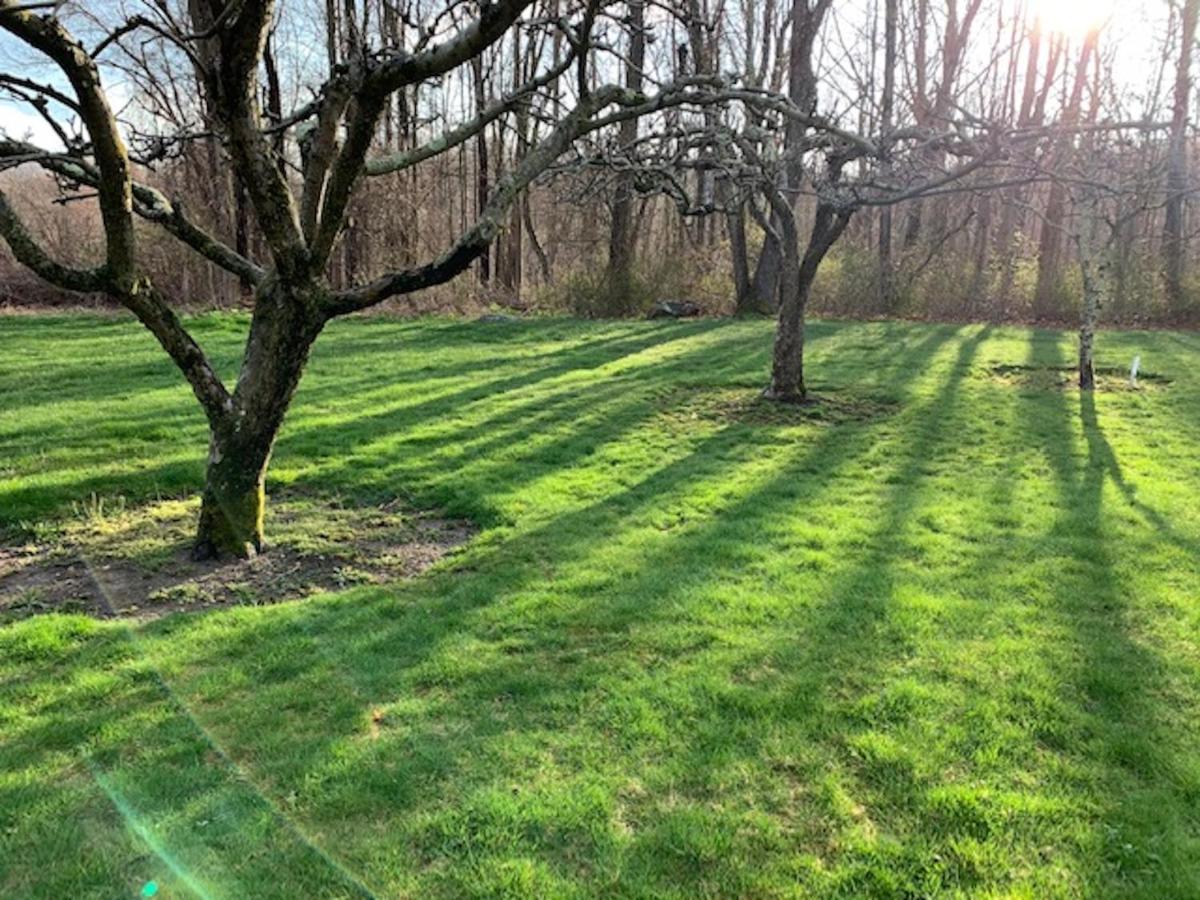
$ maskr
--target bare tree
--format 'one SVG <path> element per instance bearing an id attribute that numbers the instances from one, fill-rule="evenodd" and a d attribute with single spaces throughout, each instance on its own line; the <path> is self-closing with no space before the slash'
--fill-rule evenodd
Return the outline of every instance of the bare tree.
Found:
<path id="1" fill-rule="evenodd" d="M 1043 217 L 1043 224 L 1039 241 L 1038 268 L 1034 299 L 1034 315 L 1042 319 L 1052 317 L 1055 306 L 1055 297 L 1060 285 L 1060 258 L 1064 219 L 1067 213 L 1065 186 L 1057 179 L 1050 184 Z M 1088 31 L 1081 45 L 1069 96 L 1061 116 L 1062 121 L 1069 129 L 1062 132 L 1052 151 L 1051 168 L 1061 168 L 1071 165 L 1075 151 L 1070 128 L 1081 120 L 1084 92 L 1088 82 L 1088 73 L 1099 39 L 1099 28 Z"/>
<path id="2" fill-rule="evenodd" d="M 789 118 L 785 125 L 785 146 L 797 149 L 802 142 L 806 131 L 805 118 L 817 112 L 819 81 L 814 64 L 814 56 L 819 35 L 833 0 L 792 0 L 790 16 L 790 35 L 787 58 L 787 97 L 801 114 L 800 118 Z M 751 287 L 756 307 L 776 310 L 781 299 L 780 281 L 784 249 L 778 242 L 779 227 L 766 230 L 766 235 L 755 270 Z M 803 178 L 802 153 L 788 153 L 789 162 L 782 174 L 793 197 Z"/>
<path id="3" fill-rule="evenodd" d="M 883 84 L 880 108 L 880 128 L 883 133 L 889 133 L 894 125 L 896 61 L 898 17 L 898 0 L 884 0 L 885 7 L 884 36 Z M 883 206 L 879 214 L 878 251 L 879 304 L 881 309 L 890 310 L 895 306 L 895 285 L 892 254 L 893 234 L 892 210 L 890 206 Z"/>
<path id="4" fill-rule="evenodd" d="M 0 140 L 0 164 L 33 164 L 97 192 L 105 240 L 105 261 L 91 268 L 72 267 L 54 260 L 34 237 L 5 195 L 0 194 L 0 232 L 17 259 L 44 279 L 64 289 L 104 293 L 130 310 L 149 329 L 189 382 L 210 424 L 210 449 L 195 554 L 252 554 L 264 547 L 264 483 L 271 450 L 315 340 L 330 320 L 452 279 L 480 258 L 503 228 L 515 198 L 583 135 L 671 107 L 720 101 L 720 85 L 715 79 L 688 79 L 648 95 L 617 84 L 592 85 L 589 50 L 594 4 L 569 23 L 560 17 L 544 27 L 564 28 L 573 49 L 570 57 L 463 122 L 411 149 L 370 157 L 389 97 L 398 91 L 438 79 L 476 59 L 519 23 L 531 0 L 501 0 L 483 5 L 476 17 L 464 20 L 457 4 L 420 31 L 416 46 L 368 52 L 357 21 L 348 16 L 340 23 L 347 59 L 336 64 L 310 103 L 274 126 L 260 105 L 260 79 L 265 45 L 275 10 L 270 0 L 229 4 L 216 0 L 194 0 L 194 15 L 211 24 L 194 34 L 149 17 L 134 18 L 99 43 L 102 47 L 140 30 L 173 43 L 198 60 L 216 123 L 234 169 L 243 181 L 269 259 L 260 264 L 191 221 L 184 205 L 134 178 L 134 167 L 103 84 L 96 58 L 49 8 L 16 0 L 0 0 L 0 27 L 58 66 L 70 87 L 59 100 L 83 122 L 88 142 L 53 153 L 20 141 Z M 334 289 L 328 274 L 353 195 L 362 178 L 400 171 L 467 142 L 529 95 L 562 76 L 572 61 L 578 66 L 574 105 L 559 112 L 543 134 L 491 189 L 475 220 L 442 252 L 423 264 L 391 271 L 363 283 Z M 253 316 L 237 381 L 230 389 L 140 266 L 135 216 L 155 224 L 210 261 L 254 285 Z M 311 122 L 298 162 L 279 158 L 277 129 Z"/>
<path id="5" fill-rule="evenodd" d="M 957 0 L 945 0 L 945 26 L 942 34 L 940 50 L 941 70 L 932 87 L 929 85 L 927 45 L 931 18 L 928 0 L 917 0 L 914 44 L 913 81 L 913 109 L 915 124 L 924 128 L 939 127 L 946 122 L 952 111 L 964 60 L 975 21 L 982 7 L 983 0 L 967 0 L 965 8 L 960 10 Z M 920 201 L 910 204 L 904 231 L 904 246 L 910 249 L 917 244 L 923 225 L 923 205 Z M 938 148 L 932 145 L 928 151 L 931 156 L 930 163 L 937 165 Z"/>
<path id="6" fill-rule="evenodd" d="M 632 172 L 624 172 L 618 176 L 612 206 L 607 275 L 608 281 L 607 291 L 615 298 L 624 297 L 630 293 L 635 239 L 636 235 L 634 221 L 635 189 Z M 627 27 L 629 35 L 629 48 L 625 66 L 625 86 L 632 91 L 642 91 L 646 48 L 645 19 L 645 0 L 629 0 Z M 638 120 L 631 118 L 622 123 L 617 138 L 620 147 L 629 147 L 638 138 Z"/>
<path id="7" fill-rule="evenodd" d="M 1191 69 L 1200 0 L 1184 0 L 1180 16 L 1178 45 L 1179 53 L 1176 71 L 1172 112 L 1172 125 L 1169 138 L 1167 181 L 1167 202 L 1165 208 L 1163 245 L 1165 290 L 1169 307 L 1176 313 L 1182 308 L 1184 299 L 1185 236 L 1185 204 L 1187 188 L 1188 146 L 1187 128 L 1191 101 L 1192 78 Z"/>

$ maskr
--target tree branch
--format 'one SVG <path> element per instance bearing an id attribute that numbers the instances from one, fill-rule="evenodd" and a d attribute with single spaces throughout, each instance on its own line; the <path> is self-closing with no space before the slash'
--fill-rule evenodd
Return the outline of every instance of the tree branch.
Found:
<path id="1" fill-rule="evenodd" d="M 97 66 L 82 45 L 54 18 L 36 16 L 26 11 L 13 0 L 0 0 L 0 26 L 22 41 L 45 54 L 56 63 L 70 82 L 78 102 L 78 110 L 90 137 L 96 164 L 102 176 L 97 186 L 106 242 L 106 263 L 110 277 L 123 291 L 131 288 L 135 279 L 135 239 L 132 217 L 132 199 L 128 157 L 113 114 L 102 89 Z"/>
<path id="2" fill-rule="evenodd" d="M 194 23 L 205 33 L 213 33 L 220 47 L 216 71 L 206 71 L 207 89 L 229 138 L 228 145 L 257 216 L 258 223 L 277 267 L 287 277 L 302 280 L 308 276 L 308 253 L 294 197 L 269 141 L 263 131 L 258 95 L 257 74 L 275 4 L 269 0 L 258 0 L 227 6 L 214 0 L 207 0 L 209 19 Z M 236 8 L 236 15 L 228 16 L 229 8 Z"/>
<path id="3" fill-rule="evenodd" d="M 230 396 L 202 350 L 147 279 L 136 279 L 127 290 L 113 277 L 106 266 L 90 269 L 75 269 L 56 262 L 37 244 L 13 209 L 4 193 L 0 190 L 0 233 L 18 261 L 43 279 L 63 289 L 85 293 L 105 292 L 119 299 L 155 337 L 187 379 L 211 423 L 215 425 L 223 421 L 232 408 Z"/>
<path id="4" fill-rule="evenodd" d="M 226 271 L 255 283 L 262 280 L 264 273 L 261 267 L 239 254 L 190 220 L 178 203 L 171 203 L 158 189 L 133 181 L 132 186 L 133 210 L 139 217 L 157 224 L 195 251 Z M 53 154 L 26 142 L 0 140 L 0 165 L 5 159 L 36 164 L 50 172 L 74 182 L 98 189 L 102 178 L 99 170 L 86 160 L 60 154 Z"/>
<path id="5" fill-rule="evenodd" d="M 656 95 L 650 97 L 618 85 L 606 85 L 589 93 L 497 184 L 476 222 L 441 256 L 425 265 L 385 275 L 371 283 L 332 295 L 326 306 L 327 316 L 332 317 L 362 310 L 393 296 L 410 293 L 446 282 L 459 274 L 481 255 L 505 226 L 507 209 L 524 188 L 545 171 L 580 137 L 608 125 L 672 107 L 718 103 L 729 98 L 722 91 L 697 89 L 699 85 L 720 85 L 719 78 L 691 78 L 664 88 Z M 614 105 L 621 108 L 602 117 L 597 114 Z"/>
<path id="6" fill-rule="evenodd" d="M 464 143 L 494 121 L 513 109 L 530 96 L 560 77 L 573 64 L 573 53 L 568 53 L 558 65 L 503 97 L 472 119 L 444 132 L 437 137 L 417 147 L 365 161 L 364 171 L 367 176 L 377 176 L 392 173 L 412 166 Z"/>
<path id="7" fill-rule="evenodd" d="M 8 245 L 17 261 L 45 280 L 63 289 L 84 293 L 100 292 L 107 288 L 107 273 L 103 267 L 91 269 L 77 269 L 57 263 L 38 245 L 12 207 L 3 191 L 0 191 L 0 234 Z"/>
<path id="8" fill-rule="evenodd" d="M 398 52 L 380 62 L 368 76 L 366 88 L 372 92 L 389 93 L 411 84 L 439 76 L 465 63 L 499 39 L 527 8 L 533 5 L 532 0 L 497 0 L 490 2 L 484 1 L 478 18 L 450 39 L 416 54 Z"/>

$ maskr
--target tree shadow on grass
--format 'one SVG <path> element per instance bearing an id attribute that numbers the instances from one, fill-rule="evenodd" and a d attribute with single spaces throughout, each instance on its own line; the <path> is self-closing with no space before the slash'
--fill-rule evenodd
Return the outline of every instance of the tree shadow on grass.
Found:
<path id="1" fill-rule="evenodd" d="M 1048 658 L 1060 681 L 1069 726 L 1056 741 L 1058 752 L 1075 763 L 1076 776 L 1092 794 L 1081 811 L 1091 825 L 1080 851 L 1092 864 L 1085 872 L 1090 891 L 1154 897 L 1190 897 L 1200 894 L 1197 858 L 1200 853 L 1200 773 L 1188 757 L 1193 749 L 1170 712 L 1194 704 L 1195 690 L 1181 688 L 1193 672 L 1185 662 L 1171 661 L 1146 626 L 1153 608 L 1153 585 L 1137 577 L 1140 539 L 1134 531 L 1119 536 L 1105 494 L 1106 483 L 1115 485 L 1118 497 L 1142 515 L 1160 535 L 1195 555 L 1196 545 L 1180 536 L 1162 516 L 1139 501 L 1105 435 L 1094 394 L 1081 391 L 1075 416 L 1064 393 L 1053 394 L 1043 450 L 1059 487 L 1058 517 L 1050 532 L 1040 538 L 1060 562 L 1045 573 L 1052 584 L 1052 606 L 1042 612 L 1057 619 L 1066 647 Z M 1039 344 L 1045 362 L 1060 362 L 1061 344 L 1053 340 Z"/>
<path id="2" fill-rule="evenodd" d="M 676 669 L 715 640 L 708 612 L 683 612 L 681 603 L 726 567 L 762 564 L 763 552 L 747 552 L 757 531 L 780 527 L 790 514 L 785 507 L 820 495 L 825 481 L 817 477 L 795 480 L 797 470 L 834 471 L 872 447 L 872 425 L 820 430 L 812 440 L 800 440 L 776 481 L 773 460 L 731 460 L 723 453 L 736 438 L 719 429 L 628 488 L 482 548 L 464 558 L 464 572 L 404 588 L 398 604 L 394 593 L 361 591 L 299 610 L 287 621 L 247 610 L 234 621 L 177 621 L 150 629 L 150 641 L 180 649 L 169 665 L 181 674 L 207 670 L 214 676 L 212 691 L 193 681 L 190 705 L 249 760 L 271 796 L 297 795 L 294 808 L 304 821 L 328 834 L 336 821 L 343 827 L 331 840 L 350 867 L 376 882 L 391 867 L 415 873 L 472 855 L 479 858 L 467 877 L 495 881 L 499 869 L 527 858 L 549 885 L 599 878 L 605 866 L 646 863 L 645 854 L 610 833 L 615 794 L 628 777 L 640 747 L 677 759 L 687 752 L 687 720 L 672 722 L 672 705 L 692 707 L 697 696 L 654 698 L 653 683 Z M 395 854 L 385 866 L 362 840 L 369 822 L 397 817 Z M 748 496 L 694 500 L 698 488 L 760 466 Z M 894 358 L 896 371 L 918 373 L 915 363 L 947 338 L 942 332 Z M 696 514 L 702 524 L 653 538 L 656 515 Z M 529 775 L 511 809 L 495 791 L 498 774 L 521 780 Z M 460 870 L 429 881 L 451 895 L 467 888 Z M 593 555 L 615 544 L 612 569 L 593 571 Z M 560 776 L 543 781 L 531 767 L 542 753 Z M 664 878 L 681 856 L 668 854 L 649 877 Z M 572 580 L 566 607 L 554 584 Z M 301 720 L 321 721 L 321 728 L 287 726 Z M 626 678 L 638 684 L 632 696 L 623 696 Z M 747 872 L 730 870 L 720 877 L 745 879 Z M 550 736 L 567 729 L 565 747 Z"/>
<path id="3" fill-rule="evenodd" d="M 110 691 L 93 693 L 87 678 L 77 691 L 72 683 L 71 700 L 46 709 L 40 699 L 51 694 L 62 673 L 32 673 L 19 665 L 7 687 L 30 698 L 37 712 L 14 733 L 10 749 L 14 759 L 24 763 L 82 743 L 86 760 L 104 757 L 88 769 L 94 779 L 67 778 L 62 801 L 66 807 L 76 800 L 95 805 L 100 784 L 116 805 L 96 817 L 108 820 L 107 829 L 112 829 L 112 813 L 117 810 L 141 818 L 130 826 L 139 833 L 157 834 L 168 849 L 162 861 L 173 872 L 172 856 L 186 861 L 178 871 L 199 868 L 216 874 L 217 893 L 265 895 L 276 892 L 287 896 L 288 890 L 271 883 L 272 866 L 288 862 L 287 854 L 269 863 L 262 859 L 264 853 L 279 855 L 260 846 L 264 840 L 269 848 L 289 841 L 269 835 L 275 827 L 268 828 L 270 807 L 255 799 L 253 788 L 239 784 L 239 772 L 220 772 L 222 765 L 216 760 L 197 784 L 188 784 L 187 779 L 171 785 L 154 751 L 165 743 L 171 754 L 167 767 L 175 763 L 179 733 L 186 734 L 194 722 L 174 722 L 179 728 L 163 728 L 158 720 L 174 699 L 158 697 L 157 708 L 149 696 Z M 102 867 L 103 873 L 93 868 L 85 871 L 62 870 L 58 895 L 78 895 L 78 889 L 70 889 L 71 878 L 80 878 L 75 887 L 92 888 L 114 876 L 114 870 Z M 299 882 L 311 890 L 328 881 L 328 864 L 313 863 L 303 846 L 296 850 Z M 22 822 L 23 835 L 35 835 L 31 843 L 45 850 L 57 844 L 46 837 L 53 829 L 53 819 L 32 816 Z M 623 341 L 610 348 L 615 354 L 604 356 L 584 352 L 587 363 L 616 359 L 625 349 L 640 349 L 650 343 L 644 335 L 635 342 Z M 95 740 L 95 732 L 135 749 L 119 762 L 103 754 L 107 740 Z M 246 854 L 246 870 L 258 875 L 242 875 L 241 865 L 223 866 L 213 862 L 211 852 Z M 171 798 L 167 808 L 139 814 L 150 792 Z M 233 790 L 238 800 L 210 799 L 210 780 L 221 784 L 220 791 Z M 126 845 L 117 855 L 113 865 L 141 865 Z M 59 834 L 58 844 L 88 841 L 88 835 L 71 830 Z M 176 820 L 185 797 L 187 809 L 197 809 L 197 821 Z M 86 677 L 89 661 L 66 659 L 63 667 L 67 672 L 82 666 Z M 29 803 L 28 792 L 19 792 L 8 809 L 18 810 Z M 66 722 L 66 718 L 94 706 L 96 715 L 82 715 L 82 721 Z M 228 828 L 208 828 L 212 813 L 227 822 Z M 15 894 L 25 894 L 17 880 L 0 882 L 11 884 Z M 46 885 L 39 870 L 33 872 L 39 890 Z M 253 888 L 257 878 L 268 884 L 268 889 Z M 14 652 L 9 659 L 22 660 L 20 652 Z M 13 878 L 32 876 L 27 869 Z M 25 856 L 16 851 L 8 859 Z M 53 623 L 41 627 L 53 631 Z M 221 809 L 208 810 L 214 803 Z"/>
<path id="4" fill-rule="evenodd" d="M 336 869 L 289 831 L 289 820 L 373 885 L 394 893 L 656 893 L 765 894 L 783 885 L 854 897 L 1003 889 L 1018 867 L 1046 867 L 1042 890 L 1194 896 L 1196 784 L 1163 692 L 1180 677 L 1140 636 L 1129 607 L 1128 556 L 1104 526 L 1103 484 L 1126 482 L 1093 408 L 1082 407 L 1083 455 L 1066 394 L 1017 401 L 1058 490 L 1056 523 L 1049 533 L 1026 534 L 1012 509 L 1019 448 L 994 471 L 976 473 L 1002 527 L 1017 531 L 1006 547 L 1051 583 L 1047 602 L 1025 614 L 1038 628 L 1027 671 L 1060 692 L 1049 700 L 1003 669 L 984 682 L 929 658 L 929 630 L 948 630 L 951 656 L 1021 612 L 1020 602 L 971 609 L 1000 563 L 988 545 L 961 562 L 961 614 L 949 587 L 920 573 L 946 524 L 930 512 L 949 476 L 936 471 L 971 439 L 971 403 L 961 383 L 985 333 L 963 342 L 927 400 L 886 420 L 777 435 L 752 445 L 753 430 L 718 424 L 692 435 L 661 437 L 661 456 L 632 471 L 622 458 L 605 476 L 593 450 L 643 436 L 655 416 L 652 387 L 710 371 L 715 349 L 702 343 L 657 369 L 640 390 L 616 377 L 596 389 L 594 406 L 569 378 L 538 397 L 538 382 L 512 386 L 512 408 L 481 407 L 437 435 L 481 495 L 581 467 L 597 477 L 582 496 L 550 492 L 510 528 L 486 535 L 451 568 L 409 585 L 350 592 L 295 608 L 245 610 L 155 624 L 136 640 L 183 695 L 176 707 L 134 690 L 151 670 L 131 648 L 126 662 L 66 654 L 60 666 L 3 669 L 5 686 L 29 705 L 4 752 L 19 766 L 66 766 L 59 794 L 41 805 L 21 779 L 4 783 L 4 808 L 37 808 L 32 840 L 0 838 L 29 859 L 73 858 L 53 883 L 61 896 L 82 884 L 133 884 L 132 873 L 159 871 L 120 830 L 116 812 L 73 761 L 81 745 L 102 779 L 136 811 L 147 835 L 216 892 L 289 895 L 348 892 Z M 872 381 L 902 395 L 950 332 L 941 329 L 902 349 Z M 435 478 L 398 440 L 387 449 L 378 484 Z M 446 413 L 459 391 L 446 401 L 364 424 L 374 440 Z M 731 372 L 753 336 L 739 331 L 714 354 L 719 372 Z M 320 475 L 353 486 L 362 459 Z M 1011 778 L 1024 771 L 1060 792 L 1057 800 Z M 1039 340 L 1030 357 L 1053 364 L 1058 349 Z M 523 421 L 550 435 L 520 445 Z M 95 647 L 129 646 L 109 631 Z M 110 688 L 95 673 L 113 670 L 121 683 Z M 478 439 L 478 422 L 501 433 Z"/>
<path id="5" fill-rule="evenodd" d="M 177 408 L 139 403 L 138 411 L 115 415 L 103 404 L 109 383 L 92 381 L 78 388 L 97 393 L 95 411 L 81 411 L 81 416 L 94 419 L 94 428 L 83 425 L 77 417 L 54 423 L 24 423 L 5 445 L 16 458 L 29 454 L 22 445 L 44 446 L 70 467 L 71 474 L 49 478 L 13 479 L 0 496 L 0 524 L 11 528 L 23 521 L 44 520 L 63 514 L 93 493 L 102 496 L 122 495 L 132 502 L 163 493 L 199 490 L 203 476 L 204 429 L 201 414 L 180 386 Z M 491 367 L 516 374 L 455 388 L 408 408 L 402 415 L 362 413 L 368 398 L 356 395 L 350 403 L 348 427 L 305 426 L 305 404 L 337 403 L 346 408 L 346 384 L 319 377 L 304 387 L 290 421 L 285 424 L 275 461 L 280 468 L 293 452 L 318 460 L 336 445 L 339 456 L 360 443 L 405 428 L 425 425 L 434 418 L 462 412 L 464 405 L 574 371 L 604 365 L 654 346 L 664 339 L 660 329 L 653 333 L 615 334 L 592 345 L 568 346 L 541 358 L 544 364 L 531 373 L 522 369 L 525 361 L 502 353 Z M 92 458 L 88 453 L 79 454 L 70 447 L 90 441 L 112 456 L 114 443 L 120 446 L 127 462 L 121 469 L 81 477 L 78 463 Z M 131 386 L 140 399 L 146 390 L 165 387 L 177 379 L 164 359 L 158 378 Z M 410 377 L 420 382 L 429 377 L 428 365 L 416 371 L 396 373 L 388 390 L 394 395 L 404 390 L 404 379 Z M 352 492 L 370 471 L 369 467 L 331 487 Z M 162 463 L 161 454 L 169 446 L 195 455 L 192 459 Z M 462 362 L 451 360 L 444 364 L 461 378 L 486 367 L 478 364 L 464 373 Z M 177 429 L 164 434 L 163 422 L 169 408 Z M 407 491 L 409 485 L 384 485 L 373 490 L 394 488 L 390 496 Z M 460 437 L 468 437 L 474 426 L 469 422 L 459 422 Z M 336 342 L 331 341 L 330 358 L 339 366 Z M 683 331 L 683 337 L 716 327 L 698 329 L 695 325 Z M 521 348 L 519 337 L 505 347 Z M 178 428 L 184 422 L 195 427 Z"/>
<path id="6" fill-rule="evenodd" d="M 1060 490 L 1060 519 L 1049 535 L 1019 536 L 1013 546 L 1040 566 L 1070 563 L 1037 616 L 1058 630 L 1032 650 L 1055 681 L 1069 686 L 1027 760 L 1034 777 L 1058 779 L 1066 807 L 1043 813 L 1026 809 L 1031 787 L 996 782 L 1014 775 L 1013 758 L 991 762 L 1004 712 L 969 706 L 971 687 L 991 696 L 994 685 L 959 683 L 927 656 L 928 631 L 951 625 L 970 640 L 967 618 L 951 620 L 922 593 L 943 588 L 920 573 L 941 522 L 930 514 L 950 476 L 936 474 L 970 436 L 971 408 L 962 383 L 985 333 L 963 341 L 927 400 L 886 420 L 777 435 L 763 446 L 745 446 L 752 432 L 721 425 L 664 447 L 664 458 L 636 475 L 486 538 L 451 571 L 388 590 L 360 590 L 287 610 L 243 610 L 147 628 L 144 647 L 253 784 L 320 845 L 385 892 L 456 896 L 469 892 L 752 895 L 799 884 L 814 893 L 882 896 L 1001 889 L 1067 817 L 1089 823 L 1078 842 L 1049 848 L 1089 892 L 1190 896 L 1189 784 L 1169 746 L 1180 740 L 1149 685 L 1165 680 L 1162 660 L 1146 659 L 1120 609 L 1118 552 L 1095 524 L 1116 458 L 1101 432 L 1085 433 L 1088 463 L 1079 459 L 1065 395 L 1039 399 L 1036 436 Z M 148 827 L 182 848 L 192 870 L 210 873 L 247 833 L 283 840 L 247 808 L 232 803 L 225 843 L 209 840 L 195 821 L 172 822 L 182 790 L 152 779 L 137 799 Z M 496 486 L 549 458 L 546 468 L 588 466 L 597 429 L 587 441 L 536 443 L 493 463 L 497 443 L 481 448 L 475 464 L 491 467 Z M 117 721 L 105 772 L 122 785 L 145 784 L 154 764 L 120 752 L 151 737 L 131 702 L 128 732 Z M 281 894 L 333 882 L 326 867 L 275 868 L 251 855 L 245 864 Z M 879 377 L 899 393 L 946 337 L 944 331 L 906 349 Z M 633 435 L 654 415 L 643 398 L 624 398 L 609 385 L 602 405 Z M 1002 505 L 1015 469 L 1007 463 L 988 478 L 987 495 Z M 945 702 L 965 705 L 961 729 L 939 736 Z M 963 593 L 983 588 L 982 559 L 962 563 Z M 557 395 L 544 427 L 581 409 Z M 705 357 L 682 354 L 667 381 Z M 27 748 L 54 741 L 51 731 L 22 737 Z M 218 758 L 204 767 L 237 780 Z M 1063 890 L 1052 870 L 1040 886 Z M 1003 616 L 978 611 L 991 628 Z"/>

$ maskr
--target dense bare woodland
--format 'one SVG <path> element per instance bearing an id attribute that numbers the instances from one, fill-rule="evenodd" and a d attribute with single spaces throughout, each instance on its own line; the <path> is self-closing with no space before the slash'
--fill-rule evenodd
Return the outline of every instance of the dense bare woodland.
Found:
<path id="1" fill-rule="evenodd" d="M 1131 51 L 1158 57 L 1131 61 L 1129 39 L 1111 15 L 1080 6 L 1073 27 L 1042 19 L 1038 5 L 1010 0 L 854 0 L 839 3 L 690 1 L 597 6 L 586 83 L 623 79 L 635 88 L 706 74 L 810 102 L 829 123 L 863 136 L 980 124 L 1017 131 L 1047 126 L 1141 121 L 1169 127 L 1046 137 L 959 179 L 936 197 L 858 211 L 818 274 L 811 305 L 822 313 L 1074 321 L 1083 302 L 1082 278 L 1070 244 L 1087 213 L 1078 191 L 1088 179 L 1104 183 L 1102 218 L 1113 233 L 1104 320 L 1176 324 L 1195 318 L 1197 285 L 1187 264 L 1195 231 L 1188 214 L 1194 178 L 1190 60 L 1196 17 L 1195 3 L 1148 5 L 1154 40 Z M 738 117 L 724 108 L 719 114 L 667 114 L 602 130 L 537 181 L 511 210 L 502 235 L 474 265 L 474 277 L 397 302 L 404 309 L 474 309 L 490 304 L 602 315 L 632 314 L 663 297 L 688 298 L 715 313 L 774 308 L 775 253 L 763 253 L 765 200 L 745 198 L 696 125 Z M 347 285 L 438 253 L 472 222 L 494 186 L 541 137 L 574 88 L 530 81 L 559 65 L 571 51 L 567 33 L 547 24 L 578 11 L 559 2 L 529 5 L 522 21 L 470 63 L 391 95 L 372 140 L 377 152 L 400 157 L 486 112 L 487 124 L 443 153 L 373 168 L 353 198 L 329 268 L 333 284 Z M 107 84 L 119 86 L 120 114 L 141 179 L 187 201 L 191 216 L 246 255 L 261 253 L 261 239 L 245 191 L 206 105 L 196 54 L 165 36 L 189 31 L 187 3 L 54 3 L 82 34 L 100 35 L 142 16 L 98 54 Z M 258 82 L 264 116 L 277 126 L 279 157 L 290 177 L 298 179 L 309 125 L 297 112 L 312 102 L 328 72 L 350 67 L 357 56 L 410 47 L 472 15 L 470 5 L 331 1 L 281 4 L 271 23 Z M 58 258 L 78 262 L 97 256 L 102 241 L 92 203 L 71 201 L 52 180 L 22 170 L 4 181 Z M 142 244 L 144 265 L 162 291 L 187 307 L 237 304 L 246 296 L 237 280 L 148 228 Z M 75 302 L 5 261 L 0 289 L 9 302 Z M 811 54 L 814 88 L 796 83 L 793 21 L 814 15 Z M 12 99 L 46 98 L 16 65 L 23 54 L 8 47 L 3 84 Z M 790 191 L 805 231 L 817 205 L 811 181 Z M 875 166 L 873 173 L 905 187 L 914 174 Z M 48 110 L 59 115 L 72 142 L 71 116 L 50 96 Z M 931 146 L 925 165 L 943 166 L 945 149 Z M 852 162 L 855 178 L 865 179 L 873 159 Z M 611 272 L 627 273 L 614 290 Z"/>

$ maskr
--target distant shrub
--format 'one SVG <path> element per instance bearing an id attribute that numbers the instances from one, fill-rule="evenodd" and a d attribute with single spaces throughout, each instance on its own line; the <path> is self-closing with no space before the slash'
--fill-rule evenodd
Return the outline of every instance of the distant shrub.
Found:
<path id="1" fill-rule="evenodd" d="M 604 258 L 594 259 L 569 273 L 554 283 L 540 288 L 534 295 L 534 307 L 549 312 L 566 313 L 585 318 L 613 318 L 642 316 L 659 300 L 688 300 L 697 304 L 708 314 L 730 313 L 733 308 L 733 292 L 728 270 L 728 246 L 723 243 L 709 246 L 687 247 L 677 253 L 643 254 L 623 285 L 614 285 L 608 276 Z"/>

